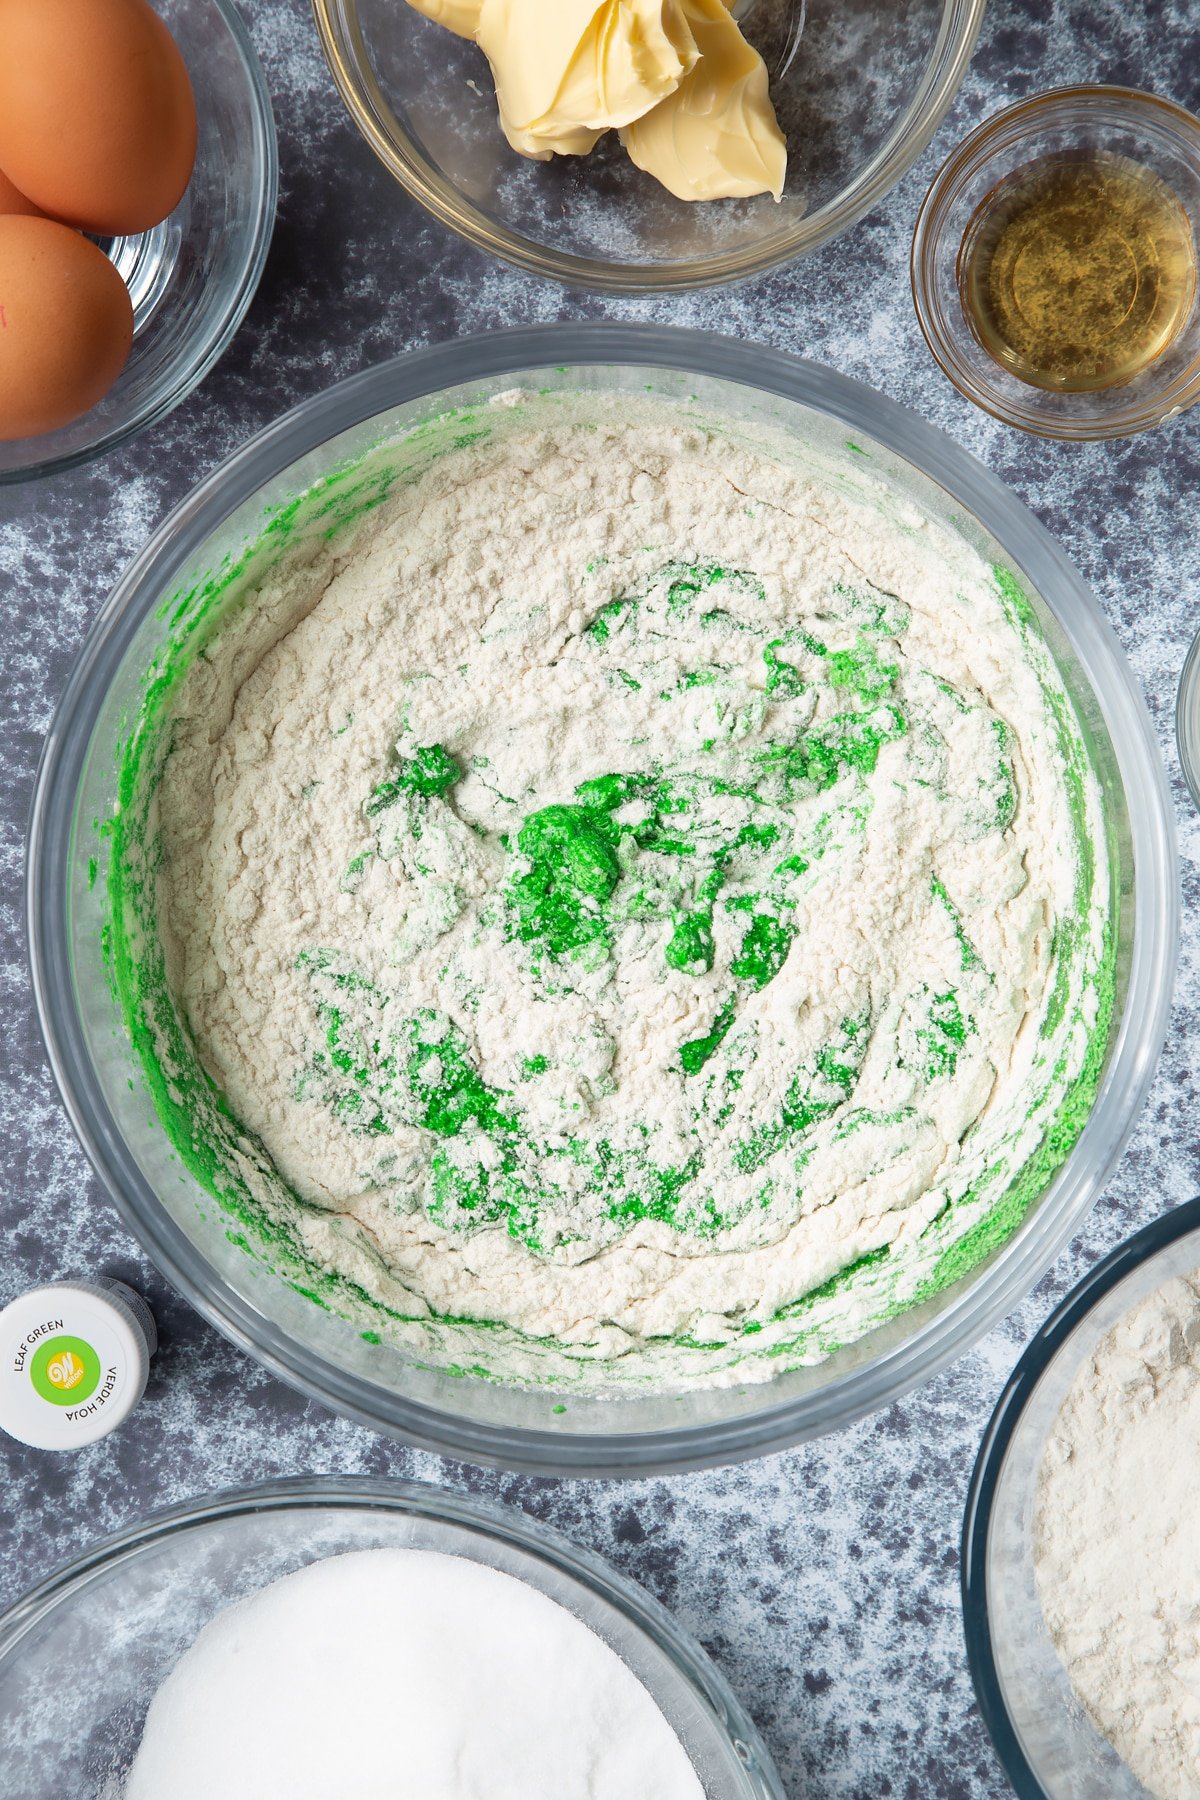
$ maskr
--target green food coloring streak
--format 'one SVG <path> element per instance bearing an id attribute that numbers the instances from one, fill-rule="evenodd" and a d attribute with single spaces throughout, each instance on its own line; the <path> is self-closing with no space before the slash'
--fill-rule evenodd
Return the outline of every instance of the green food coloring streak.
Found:
<path id="1" fill-rule="evenodd" d="M 933 876 L 930 886 L 932 895 L 943 907 L 950 918 L 953 932 L 959 948 L 962 970 L 966 972 L 985 969 L 982 960 L 966 935 L 959 912 L 940 877 Z"/>
<path id="2" fill-rule="evenodd" d="M 763 651 L 763 659 L 767 670 L 766 693 L 777 698 L 797 698 L 806 691 L 806 685 L 796 667 L 790 662 L 780 657 L 778 652 L 784 640 L 777 640 L 766 645 Z"/>
<path id="3" fill-rule="evenodd" d="M 699 1071 L 720 1046 L 733 1023 L 734 1011 L 733 1001 L 727 1001 L 718 1014 L 710 1031 L 703 1036 L 685 1043 L 680 1047 L 680 1063 L 685 1074 L 694 1075 Z"/>
<path id="4" fill-rule="evenodd" d="M 848 688 L 867 701 L 874 702 L 888 692 L 900 674 L 898 665 L 881 661 L 876 646 L 861 635 L 856 647 L 828 653 L 827 667 L 830 684 L 836 688 Z"/>
<path id="5" fill-rule="evenodd" d="M 818 1050 L 811 1063 L 801 1067 L 791 1079 L 776 1120 L 757 1129 L 735 1149 L 734 1161 L 739 1169 L 747 1173 L 755 1171 L 789 1143 L 802 1137 L 810 1128 L 836 1112 L 853 1094 L 870 1040 L 868 1013 L 844 1018 L 838 1034 Z"/>
<path id="6" fill-rule="evenodd" d="M 930 1005 L 927 1025 L 918 1028 L 916 1034 L 923 1051 L 922 1073 L 926 1082 L 954 1077 L 959 1054 L 966 1042 L 969 1033 L 975 1030 L 974 1022 L 962 1014 L 956 991 L 952 989 L 934 996 Z"/>
<path id="7" fill-rule="evenodd" d="M 526 942 L 541 943 L 555 957 L 577 950 L 601 937 L 605 930 L 604 906 L 621 876 L 617 848 L 619 834 L 609 814 L 603 808 L 559 803 L 529 815 L 518 832 L 517 847 L 530 866 L 509 885 L 508 896 L 517 917 L 517 934 Z"/>
<path id="8" fill-rule="evenodd" d="M 411 796 L 430 798 L 443 795 L 461 779 L 461 771 L 454 757 L 439 744 L 420 747 L 411 759 L 403 760 L 394 776 L 375 787 L 364 808 L 366 815 L 372 817 L 396 804 L 398 800 Z"/>
<path id="9" fill-rule="evenodd" d="M 755 989 L 761 989 L 777 975 L 786 959 L 794 937 L 794 932 L 771 913 L 756 912 L 742 941 L 741 949 L 731 964 L 731 972 L 736 978 L 748 980 Z"/>

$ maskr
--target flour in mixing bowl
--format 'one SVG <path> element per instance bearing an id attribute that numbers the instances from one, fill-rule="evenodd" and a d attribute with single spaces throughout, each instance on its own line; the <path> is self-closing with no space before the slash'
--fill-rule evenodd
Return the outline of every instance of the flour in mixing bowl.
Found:
<path id="1" fill-rule="evenodd" d="M 354 527 L 282 560 L 206 639 L 146 730 L 147 811 L 118 821 L 142 914 L 142 944 L 163 943 L 166 995 L 141 964 L 134 977 L 172 1107 L 191 1094 L 180 1148 L 212 1178 L 206 1143 L 313 1270 L 382 1308 L 389 1327 L 457 1334 L 456 1359 L 512 1378 L 743 1379 L 814 1360 L 959 1276 L 1013 1228 L 1082 1127 L 1108 1039 L 1112 946 L 1105 822 L 1086 746 L 1029 604 L 1013 580 L 878 482 L 768 452 L 653 403 L 539 402 L 492 406 Z M 238 1136 L 187 1072 L 197 1056 L 240 1127 Z"/>
<path id="2" fill-rule="evenodd" d="M 1200 1792 L 1200 1567 L 1196 1521 L 1200 1476 L 1200 1275 L 1170 1281 L 1134 1307 L 1105 1337 L 1077 1375 L 1046 1446 L 1038 1486 L 1034 1523 L 1036 1582 L 1047 1624 L 1074 1687 L 1093 1721 L 1156 1800 L 1196 1800 Z"/>

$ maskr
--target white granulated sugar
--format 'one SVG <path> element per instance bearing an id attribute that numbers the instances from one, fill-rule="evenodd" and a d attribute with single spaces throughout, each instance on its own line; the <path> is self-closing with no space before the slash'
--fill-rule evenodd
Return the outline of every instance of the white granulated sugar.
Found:
<path id="1" fill-rule="evenodd" d="M 158 904 L 170 978 L 203 1064 L 288 1185 L 264 1201 L 316 1267 L 337 1272 L 404 1318 L 479 1321 L 599 1366 L 648 1348 L 675 1353 L 674 1376 L 744 1378 L 750 1353 L 812 1361 L 953 1274 L 946 1255 L 1034 1157 L 1086 1060 L 1097 1015 L 1108 887 L 1099 794 L 1046 648 L 973 550 L 863 477 L 862 492 L 646 406 L 562 408 L 539 430 L 536 408 L 506 395 L 485 441 L 443 457 L 332 546 L 267 582 L 209 646 L 178 694 L 155 816 L 163 834 Z M 788 1309 L 857 1263 L 863 1280 L 825 1293 L 801 1337 Z"/>
<path id="2" fill-rule="evenodd" d="M 1169 1282 L 1135 1306 L 1103 1340 L 1079 1372 L 1056 1422 L 1040 1470 L 1034 1524 L 1036 1580 L 1046 1622 L 1073 1686 L 1093 1721 L 1155 1800 L 1196 1800 L 1200 1793 L 1200 1535 L 1197 1530 L 1197 1496 L 1200 1492 L 1200 1272 Z"/>
<path id="3" fill-rule="evenodd" d="M 703 1791 L 682 1746 L 643 1685 L 613 1650 L 561 1605 L 509 1575 L 466 1559 L 433 1552 L 403 1549 L 353 1552 L 310 1565 L 218 1614 L 176 1665 L 153 1700 L 123 1800 L 410 1800 L 628 1800 L 641 1793 L 659 1800 L 703 1800 Z"/>

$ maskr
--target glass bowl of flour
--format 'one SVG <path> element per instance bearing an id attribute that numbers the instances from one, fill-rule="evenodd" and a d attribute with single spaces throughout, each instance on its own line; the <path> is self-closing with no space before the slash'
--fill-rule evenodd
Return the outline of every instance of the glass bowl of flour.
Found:
<path id="1" fill-rule="evenodd" d="M 1177 1800 L 1194 1793 L 1200 1695 L 1196 1680 L 1200 1596 L 1194 1524 L 1200 1413 L 1200 1200 L 1191 1200 L 1149 1225 L 1097 1265 L 1044 1323 L 1015 1369 L 984 1437 L 967 1504 L 962 1556 L 965 1627 L 969 1660 L 984 1720 L 1014 1789 L 1025 1800 Z"/>
<path id="2" fill-rule="evenodd" d="M 776 353 L 702 334 L 629 326 L 545 327 L 434 348 L 346 382 L 265 431 L 185 502 L 125 576 L 85 646 L 52 728 L 33 810 L 29 896 L 33 977 L 52 1062 L 72 1120 L 116 1204 L 159 1265 L 218 1327 L 299 1388 L 374 1427 L 467 1459 L 563 1472 L 623 1472 L 704 1465 L 770 1451 L 881 1406 L 962 1352 L 1035 1282 L 1087 1211 L 1133 1124 L 1164 1033 L 1176 938 L 1174 848 L 1163 771 L 1132 679 L 1097 605 L 1027 510 L 944 438 L 866 388 Z"/>
<path id="3" fill-rule="evenodd" d="M 331 1766 L 383 1785 L 421 1773 L 412 1757 L 432 1757 L 437 1793 L 480 1793 L 478 1769 L 489 1748 L 477 1725 L 490 1718 L 497 1765 L 485 1786 L 500 1793 L 531 1760 L 565 1772 L 569 1791 L 582 1791 L 572 1746 L 589 1731 L 589 1706 L 602 1711 L 592 1773 L 600 1793 L 630 1792 L 620 1773 L 623 1757 L 656 1772 L 654 1792 L 719 1800 L 782 1800 L 783 1790 L 753 1725 L 709 1658 L 658 1604 L 586 1550 L 514 1511 L 420 1484 L 325 1478 L 281 1481 L 212 1496 L 155 1516 L 101 1542 L 36 1588 L 0 1619 L 0 1753 L 10 1789 L 30 1800 L 121 1800 L 121 1795 L 168 1791 L 156 1759 L 179 1747 L 169 1767 L 190 1793 L 296 1794 L 314 1769 L 328 1772 L 310 1791 L 334 1792 Z M 523 1722 L 494 1711 L 507 1683 L 530 1713 L 543 1704 L 535 1685 L 520 1698 L 521 1685 L 549 1647 L 556 1659 L 540 1685 L 560 1683 L 572 1734 L 556 1745 L 555 1718 L 542 1720 L 533 1743 L 522 1743 Z M 371 1599 L 354 1588 L 381 1570 L 427 1619 L 425 1669 L 418 1638 L 394 1619 L 370 1620 Z M 361 1693 L 333 1694 L 326 1648 L 337 1631 L 346 1631 L 339 1663 L 361 1660 L 359 1688 L 382 1678 L 382 1693 L 365 1696 L 386 1721 L 383 1746 Z M 407 1769 L 396 1733 L 407 1699 L 386 1693 L 387 1676 L 407 1668 L 411 1688 L 430 1678 L 426 1721 L 416 1720 Z M 187 1735 L 209 1704 L 223 1708 L 222 1729 L 208 1734 L 218 1760 L 232 1758 L 220 1784 L 204 1786 L 195 1769 L 209 1751 Z M 476 1622 L 473 1642 L 440 1644 L 439 1594 L 445 1607 Z M 221 1689 L 233 1657 L 273 1661 L 236 1675 L 248 1707 Z M 496 1636 L 508 1643 L 513 1665 L 498 1681 L 488 1667 Z M 173 1684 L 185 1703 L 177 1715 L 169 1688 L 146 1726 L 149 1704 L 189 1650 Z M 263 1619 L 263 1590 L 280 1583 L 267 1605 L 293 1594 L 287 1619 Z M 269 1715 L 275 1745 L 264 1761 L 259 1714 Z M 211 1654 L 195 1640 L 215 1623 L 224 1636 Z M 256 1601 L 257 1619 L 242 1606 L 239 1643 L 227 1608 Z M 355 1619 L 373 1640 L 365 1649 L 353 1641 Z M 310 1650 L 302 1641 L 310 1626 L 322 1644 Z M 537 1793 L 566 1791 L 538 1777 Z M 270 1652 L 282 1624 L 291 1640 Z M 351 1720 L 356 1741 L 337 1741 Z M 331 1709 L 321 1714 L 322 1684 Z"/>

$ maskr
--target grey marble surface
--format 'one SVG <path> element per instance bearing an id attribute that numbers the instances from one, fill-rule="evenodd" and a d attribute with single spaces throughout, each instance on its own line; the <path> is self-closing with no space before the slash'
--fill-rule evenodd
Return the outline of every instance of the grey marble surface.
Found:
<path id="1" fill-rule="evenodd" d="M 1083 1268 L 1138 1225 L 1198 1189 L 1194 1056 L 1200 1025 L 1199 830 L 1177 770 L 1171 727 L 1177 673 L 1200 614 L 1200 411 L 1145 439 L 1078 449 L 1026 439 L 976 414 L 943 380 L 918 337 L 907 289 L 907 248 L 916 208 L 938 162 L 970 125 L 1009 99 L 1072 79 L 1129 82 L 1200 107 L 1200 4 L 1190 0 L 994 0 L 971 73 L 935 143 L 888 201 L 844 238 L 803 263 L 731 293 L 627 302 L 589 300 L 519 276 L 456 243 L 391 185 L 345 118 L 321 59 L 305 0 L 251 0 L 245 9 L 268 73 L 281 136 L 282 202 L 266 277 L 238 339 L 201 391 L 142 439 L 93 467 L 0 497 L 0 1303 L 34 1281 L 94 1270 L 123 1275 L 147 1292 L 161 1321 L 162 1345 L 143 1407 L 116 1437 L 68 1460 L 0 1441 L 0 1604 L 104 1532 L 189 1495 L 260 1477 L 311 1471 L 414 1475 L 504 1498 L 594 1547 L 665 1602 L 710 1650 L 757 1720 L 794 1800 L 961 1800 L 1009 1792 L 974 1707 L 960 1633 L 957 1547 L 964 1493 L 983 1423 L 1023 1343 Z M 811 356 L 877 385 L 949 432 L 1016 489 L 1064 543 L 1111 616 L 1148 698 L 1173 780 L 1181 829 L 1185 926 L 1174 1017 L 1163 1064 L 1134 1140 L 1085 1231 L 1029 1300 L 969 1355 L 917 1394 L 836 1437 L 753 1465 L 678 1479 L 592 1484 L 502 1477 L 405 1450 L 307 1404 L 209 1331 L 143 1259 L 92 1177 L 56 1100 L 29 999 L 21 894 L 24 832 L 38 750 L 71 659 L 112 580 L 171 506 L 244 437 L 306 394 L 398 350 L 501 324 L 582 316 L 649 318 L 724 330 Z"/>

